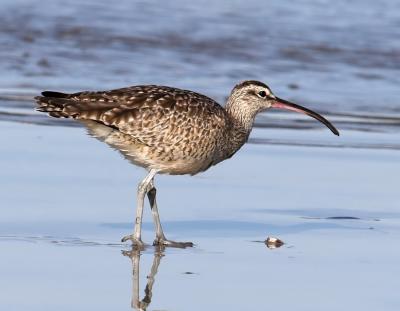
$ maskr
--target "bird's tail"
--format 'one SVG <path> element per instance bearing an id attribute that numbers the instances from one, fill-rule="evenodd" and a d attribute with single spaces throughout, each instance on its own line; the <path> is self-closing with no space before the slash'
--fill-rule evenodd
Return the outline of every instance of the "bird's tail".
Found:
<path id="1" fill-rule="evenodd" d="M 66 111 L 65 107 L 71 103 L 70 94 L 60 93 L 61 92 L 44 91 L 41 96 L 35 97 L 37 105 L 36 110 L 42 112 L 47 112 L 50 116 L 58 118 L 62 117 L 66 118 L 75 117 L 74 113 L 71 113 L 71 111 Z"/>

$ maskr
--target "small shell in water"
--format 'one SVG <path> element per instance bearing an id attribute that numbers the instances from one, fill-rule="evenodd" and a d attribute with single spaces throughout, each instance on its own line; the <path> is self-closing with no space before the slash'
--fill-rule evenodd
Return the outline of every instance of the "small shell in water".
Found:
<path id="1" fill-rule="evenodd" d="M 264 242 L 269 249 L 273 249 L 281 247 L 284 243 L 283 241 L 277 238 L 273 237 L 266 237 L 268 238 Z"/>

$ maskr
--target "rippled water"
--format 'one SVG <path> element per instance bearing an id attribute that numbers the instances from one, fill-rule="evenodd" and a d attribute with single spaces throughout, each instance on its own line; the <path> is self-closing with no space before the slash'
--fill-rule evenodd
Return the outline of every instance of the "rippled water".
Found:
<path id="1" fill-rule="evenodd" d="M 322 0 L 289 2 L 252 0 L 242 1 L 161 1 L 49 0 L 1 0 L 0 12 L 0 223 L 0 308 L 7 310 L 130 310 L 130 300 L 135 298 L 136 275 L 141 277 L 140 299 L 149 304 L 148 310 L 324 310 L 399 310 L 400 301 L 398 293 L 400 220 L 399 206 L 400 94 L 400 2 L 395 0 L 336 2 Z M 118 241 L 131 230 L 136 186 L 144 174 L 101 143 L 86 136 L 85 131 L 72 121 L 55 119 L 34 111 L 32 97 L 46 89 L 65 91 L 108 89 L 137 84 L 164 84 L 201 92 L 223 103 L 235 83 L 246 78 L 265 81 L 280 96 L 314 109 L 328 117 L 342 133 L 338 138 L 313 119 L 290 113 L 269 111 L 259 116 L 249 142 L 235 157 L 200 175 L 179 177 L 159 176 L 157 182 L 161 217 L 169 238 L 196 242 L 196 248 L 183 250 L 168 249 L 161 253 L 149 246 L 140 256 Z M 268 235 L 280 238 L 287 244 L 277 250 L 267 249 L 262 242 Z M 143 240 L 149 243 L 153 237 L 153 227 L 146 207 Z"/>
<path id="2" fill-rule="evenodd" d="M 348 3 L 333 3 L 321 0 L 296 2 L 289 5 L 276 1 L 233 1 L 221 3 L 205 0 L 195 2 L 175 1 L 160 5 L 158 1 L 119 1 L 110 6 L 108 1 L 56 1 L 46 0 L 39 2 L 31 0 L 7 1 L 2 2 L 0 13 L 0 70 L 4 73 L 0 78 L 0 119 L 53 125 L 55 121 L 32 113 L 32 96 L 44 89 L 75 91 L 86 89 L 106 89 L 138 84 L 155 83 L 190 89 L 207 94 L 223 104 L 234 84 L 245 79 L 258 79 L 268 83 L 277 94 L 315 109 L 329 116 L 341 130 L 363 131 L 379 133 L 397 133 L 400 125 L 400 42 L 398 38 L 400 2 L 391 0 L 375 2 L 355 1 Z M 276 114 L 269 112 L 258 118 L 256 127 L 269 127 L 305 129 L 321 127 L 315 121 L 292 114 Z M 389 147 L 398 149 L 399 139 L 390 137 Z M 353 141 L 344 143 L 349 146 L 364 147 Z M 370 146 L 380 146 L 380 138 Z M 326 140 L 323 145 L 338 145 Z M 300 144 L 308 144 L 307 139 L 302 139 Z M 275 142 L 280 138 L 268 137 Z"/>

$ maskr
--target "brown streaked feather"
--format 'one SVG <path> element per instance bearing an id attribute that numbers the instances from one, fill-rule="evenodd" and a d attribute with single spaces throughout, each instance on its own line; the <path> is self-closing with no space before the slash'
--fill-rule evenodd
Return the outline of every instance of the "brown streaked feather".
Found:
<path id="1" fill-rule="evenodd" d="M 205 169 L 204 163 L 191 163 L 208 157 L 213 158 L 217 148 L 218 142 L 224 136 L 227 121 L 224 109 L 213 100 L 205 96 L 194 92 L 163 86 L 147 85 L 149 86 L 137 86 L 101 92 L 83 92 L 71 94 L 48 92 L 43 93 L 44 97 L 37 97 L 38 110 L 48 112 L 51 116 L 62 117 L 69 117 L 81 120 L 91 120 L 99 122 L 131 137 L 137 144 L 141 144 L 150 148 L 146 154 L 147 162 L 157 159 L 155 167 L 163 161 L 176 163 L 176 173 L 180 170 L 190 170 L 181 167 L 190 163 L 192 167 L 197 165 L 199 171 Z M 142 163 L 142 166 L 151 167 L 151 163 Z M 204 141 L 204 137 L 208 137 L 208 141 Z M 207 166 L 212 165 L 210 160 Z"/>

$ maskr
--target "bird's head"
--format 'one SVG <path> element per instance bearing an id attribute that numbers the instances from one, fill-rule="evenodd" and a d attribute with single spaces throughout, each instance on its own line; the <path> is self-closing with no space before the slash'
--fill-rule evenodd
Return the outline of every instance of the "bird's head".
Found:
<path id="1" fill-rule="evenodd" d="M 269 87 L 264 83 L 257 81 L 250 80 L 248 81 L 244 81 L 235 86 L 232 91 L 228 103 L 228 108 L 236 114 L 246 115 L 254 118 L 257 113 L 272 108 L 290 110 L 308 115 L 316 119 L 328 127 L 335 135 L 339 135 L 338 130 L 326 119 L 319 114 L 309 109 L 282 99 L 274 95 Z"/>

